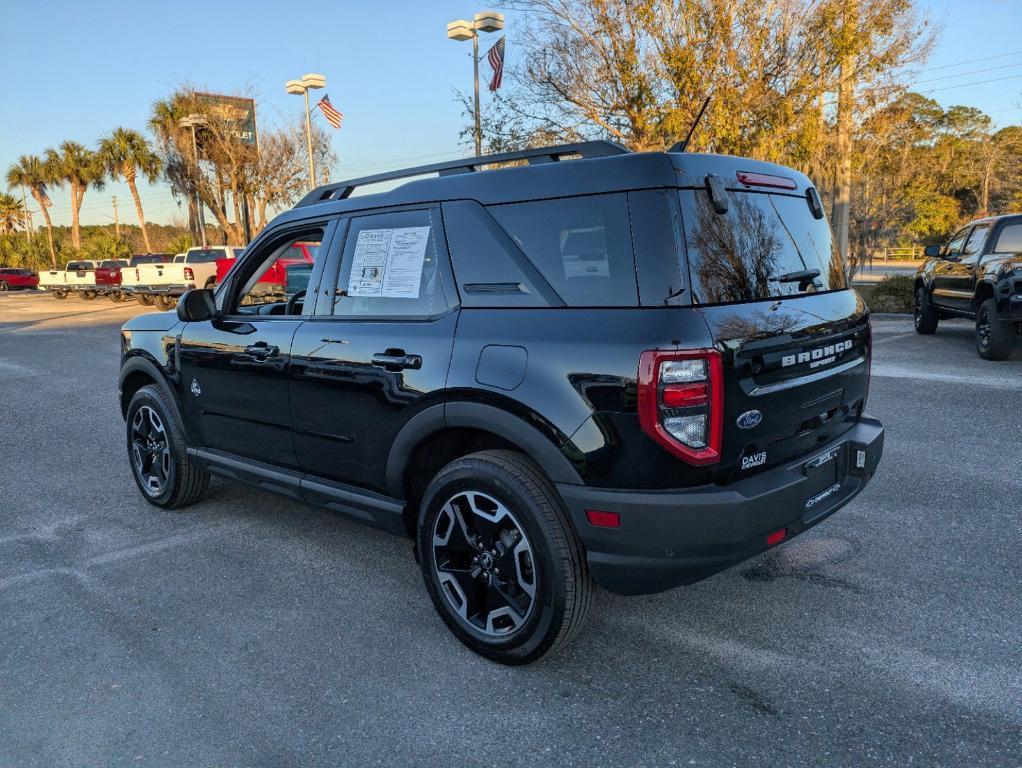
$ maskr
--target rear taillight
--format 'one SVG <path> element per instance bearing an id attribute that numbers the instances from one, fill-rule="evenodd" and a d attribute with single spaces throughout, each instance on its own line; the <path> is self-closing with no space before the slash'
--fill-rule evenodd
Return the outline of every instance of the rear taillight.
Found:
<path id="1" fill-rule="evenodd" d="M 638 408 L 641 427 L 654 440 L 675 456 L 691 464 L 702 465 L 717 463 L 720 459 L 723 417 L 723 385 L 722 362 L 720 352 L 710 349 L 679 351 L 651 350 L 641 354 L 638 375 Z"/>
<path id="2" fill-rule="evenodd" d="M 868 398 L 871 381 L 872 355 L 872 336 L 871 327 L 867 327 L 866 340 L 866 353 L 867 375 L 867 379 L 865 391 L 863 398 L 863 409 L 864 411 Z"/>
<path id="3" fill-rule="evenodd" d="M 194 274 L 192 269 L 186 266 L 183 271 L 184 273 L 184 278 L 187 280 L 194 280 Z"/>
<path id="4" fill-rule="evenodd" d="M 137 267 L 135 270 L 135 278 L 136 282 L 140 282 L 140 271 Z"/>

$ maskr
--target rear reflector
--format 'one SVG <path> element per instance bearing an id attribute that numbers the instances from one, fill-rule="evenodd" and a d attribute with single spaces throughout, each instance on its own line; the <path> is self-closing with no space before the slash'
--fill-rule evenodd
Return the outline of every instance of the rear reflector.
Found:
<path id="1" fill-rule="evenodd" d="M 782 528 L 767 535 L 766 539 L 766 543 L 769 548 L 783 542 L 787 536 L 787 528 Z"/>
<path id="2" fill-rule="evenodd" d="M 708 402 L 709 394 L 707 383 L 694 383 L 683 385 L 664 385 L 662 393 L 662 403 L 664 407 L 690 407 L 704 405 Z"/>
<path id="3" fill-rule="evenodd" d="M 765 174 L 738 171 L 736 175 L 739 182 L 747 186 L 754 186 L 794 190 L 797 186 L 794 180 L 785 177 Z"/>
<path id="4" fill-rule="evenodd" d="M 586 518 L 590 525 L 597 527 L 612 528 L 620 528 L 620 517 L 619 513 L 590 509 L 585 510 Z"/>

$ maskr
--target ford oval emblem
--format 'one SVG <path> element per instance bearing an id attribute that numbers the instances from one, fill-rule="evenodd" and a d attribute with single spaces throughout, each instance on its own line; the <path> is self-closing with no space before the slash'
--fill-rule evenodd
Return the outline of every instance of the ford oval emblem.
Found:
<path id="1" fill-rule="evenodd" d="M 739 415 L 736 420 L 737 426 L 742 429 L 751 429 L 759 425 L 762 420 L 762 413 L 758 410 L 750 410 Z"/>

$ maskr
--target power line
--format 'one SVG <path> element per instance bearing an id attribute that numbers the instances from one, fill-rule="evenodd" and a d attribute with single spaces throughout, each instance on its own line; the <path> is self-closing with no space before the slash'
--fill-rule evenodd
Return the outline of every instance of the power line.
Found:
<path id="1" fill-rule="evenodd" d="M 940 88 L 923 91 L 920 93 L 933 93 L 941 91 L 986 84 L 989 83 L 1022 78 L 1022 75 L 1013 75 L 1004 77 L 985 80 L 951 86 L 947 86 Z"/>
<path id="2" fill-rule="evenodd" d="M 913 85 L 961 77 L 999 70 L 1022 67 L 1022 62 L 1016 62 L 1016 63 L 974 70 L 922 80 L 915 81 Z"/>
<path id="3" fill-rule="evenodd" d="M 1022 54 L 1022 50 L 1000 54 L 992 56 L 962 61 L 954 63 L 933 67 L 923 68 L 920 72 L 934 71 L 974 63 L 993 60 L 1012 56 Z"/>

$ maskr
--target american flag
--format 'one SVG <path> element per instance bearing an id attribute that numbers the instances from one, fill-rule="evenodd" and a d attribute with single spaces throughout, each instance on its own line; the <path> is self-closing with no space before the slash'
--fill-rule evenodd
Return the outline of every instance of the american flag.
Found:
<path id="1" fill-rule="evenodd" d="M 494 91 L 500 88 L 502 81 L 502 76 L 504 63 L 505 37 L 502 36 L 488 52 L 487 57 L 489 63 L 493 69 L 494 73 L 489 86 L 489 90 Z"/>
<path id="2" fill-rule="evenodd" d="M 343 114 L 338 111 L 332 104 L 329 99 L 328 95 L 325 95 L 316 105 L 320 108 L 327 121 L 336 129 L 340 129 L 343 118 Z"/>

